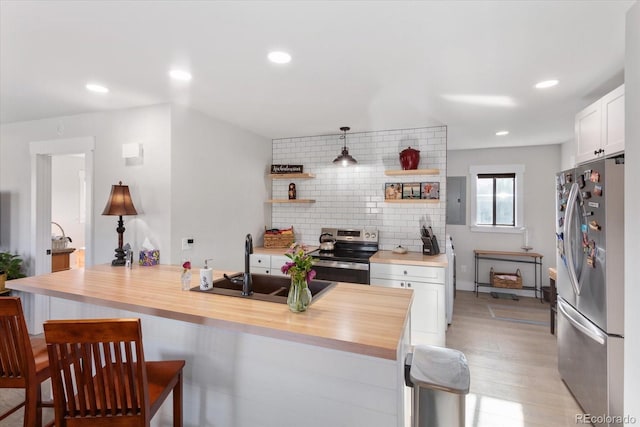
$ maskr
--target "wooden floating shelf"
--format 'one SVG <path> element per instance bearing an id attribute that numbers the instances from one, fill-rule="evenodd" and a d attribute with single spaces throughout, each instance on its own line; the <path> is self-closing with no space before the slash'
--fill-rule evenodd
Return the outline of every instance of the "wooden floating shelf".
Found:
<path id="1" fill-rule="evenodd" d="M 308 179 L 315 178 L 315 175 L 310 173 L 294 173 L 290 174 L 269 174 L 268 176 L 272 179 Z"/>
<path id="2" fill-rule="evenodd" d="M 384 200 L 384 202 L 389 203 L 438 203 L 441 201 L 438 199 L 390 199 L 388 200 Z"/>
<path id="3" fill-rule="evenodd" d="M 414 170 L 385 170 L 385 175 L 390 176 L 413 175 L 439 175 L 440 171 L 439 169 L 418 169 Z"/>
<path id="4" fill-rule="evenodd" d="M 294 203 L 300 204 L 304 204 L 315 203 L 315 200 L 309 199 L 291 199 L 293 200 L 287 199 L 270 199 L 272 200 L 267 200 L 267 203 L 289 203 L 296 204 Z"/>

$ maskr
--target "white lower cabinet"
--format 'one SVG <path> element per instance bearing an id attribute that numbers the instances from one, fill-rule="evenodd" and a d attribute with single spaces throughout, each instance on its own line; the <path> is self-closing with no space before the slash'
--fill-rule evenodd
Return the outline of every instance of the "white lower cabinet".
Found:
<path id="1" fill-rule="evenodd" d="M 285 256 L 270 255 L 264 254 L 254 254 L 256 253 L 250 255 L 250 268 L 252 273 L 257 274 L 264 274 L 285 276 L 286 274 L 282 273 L 281 267 L 290 259 Z"/>
<path id="2" fill-rule="evenodd" d="M 271 274 L 274 275 L 286 276 L 288 274 L 282 273 L 281 268 L 286 262 L 290 261 L 289 257 L 284 256 L 280 256 L 272 255 L 271 258 Z"/>
<path id="3" fill-rule="evenodd" d="M 372 263 L 370 267 L 370 285 L 378 286 L 411 289 L 415 292 L 411 309 L 411 345 L 424 344 L 445 346 L 446 321 L 445 304 L 445 269 L 441 267 L 427 267 L 407 265 Z"/>

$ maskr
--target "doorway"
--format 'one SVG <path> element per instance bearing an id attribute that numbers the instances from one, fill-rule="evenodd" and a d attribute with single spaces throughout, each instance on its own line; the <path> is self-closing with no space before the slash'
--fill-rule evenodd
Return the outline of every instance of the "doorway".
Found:
<path id="1" fill-rule="evenodd" d="M 52 156 L 76 154 L 80 153 L 84 155 L 84 164 L 86 192 L 84 203 L 85 221 L 84 225 L 85 257 L 85 265 L 89 266 L 93 265 L 93 172 L 95 141 L 95 137 L 80 137 L 78 138 L 35 141 L 30 143 L 31 169 L 31 255 L 33 259 L 33 266 L 30 273 L 36 275 L 50 273 L 52 265 L 51 252 L 52 241 L 51 237 L 52 189 Z M 29 329 L 35 334 L 42 332 L 42 323 L 49 318 L 50 309 L 49 298 L 41 295 L 34 295 L 32 309 L 28 321 Z"/>
<path id="2" fill-rule="evenodd" d="M 51 185 L 52 189 L 51 208 L 52 264 L 52 272 L 84 267 L 86 246 L 85 242 L 86 200 L 85 157 L 84 153 L 52 156 L 52 174 Z"/>

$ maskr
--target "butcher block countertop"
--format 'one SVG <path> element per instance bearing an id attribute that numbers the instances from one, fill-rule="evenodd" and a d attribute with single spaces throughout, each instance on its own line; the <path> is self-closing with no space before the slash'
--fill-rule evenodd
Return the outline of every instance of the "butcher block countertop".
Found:
<path id="1" fill-rule="evenodd" d="M 380 250 L 370 258 L 370 263 L 402 264 L 407 265 L 442 267 L 448 267 L 448 261 L 445 254 L 441 254 L 433 256 L 424 255 L 420 252 L 408 252 L 404 254 L 398 254 L 388 250 Z"/>
<path id="2" fill-rule="evenodd" d="M 137 266 L 130 268 L 99 265 L 89 268 L 71 270 L 7 281 L 7 287 L 15 290 L 136 312 L 240 332 L 265 336 L 392 360 L 396 360 L 406 324 L 413 294 L 403 289 L 364 286 L 356 284 L 340 283 L 314 301 L 305 313 L 291 313 L 287 305 L 249 299 L 180 290 L 180 266 L 158 265 L 149 267 Z M 198 274 L 195 270 L 192 279 L 192 287 L 198 286 Z M 214 280 L 222 277 L 223 271 L 214 270 Z"/>

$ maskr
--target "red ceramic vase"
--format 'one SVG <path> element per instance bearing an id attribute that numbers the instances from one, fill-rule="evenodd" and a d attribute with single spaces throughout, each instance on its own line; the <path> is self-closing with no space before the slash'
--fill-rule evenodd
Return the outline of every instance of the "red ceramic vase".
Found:
<path id="1" fill-rule="evenodd" d="M 417 169 L 420 159 L 420 151 L 409 147 L 399 153 L 400 158 L 400 162 L 403 170 L 413 170 Z"/>

